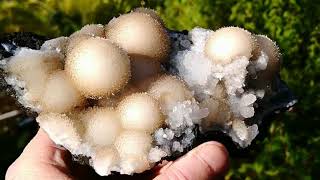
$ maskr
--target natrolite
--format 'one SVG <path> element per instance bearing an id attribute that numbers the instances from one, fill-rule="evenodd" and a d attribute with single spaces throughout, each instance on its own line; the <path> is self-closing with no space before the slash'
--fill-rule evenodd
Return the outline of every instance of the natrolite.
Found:
<path id="1" fill-rule="evenodd" d="M 150 85 L 149 90 L 148 89 L 149 94 L 158 100 L 163 110 L 172 108 L 172 107 L 175 103 L 184 101 L 190 99 L 192 99 L 193 96 L 184 83 L 176 77 L 168 75 L 164 75 Z"/>
<path id="2" fill-rule="evenodd" d="M 152 133 L 155 129 L 161 126 L 163 122 L 160 110 L 160 107 L 157 101 L 146 93 L 135 93 L 123 99 L 120 103 L 118 107 L 118 109 L 120 116 L 121 121 L 123 128 L 128 129 L 139 130 Z"/>
<path id="3" fill-rule="evenodd" d="M 127 82 L 130 76 L 130 62 L 129 58 L 125 52 L 115 45 L 108 40 L 97 37 L 93 37 L 86 40 L 81 41 L 78 45 L 73 48 L 67 55 L 66 61 L 66 65 L 65 69 L 78 89 L 87 97 L 104 97 L 116 92 L 122 88 Z"/>
<path id="4" fill-rule="evenodd" d="M 45 89 L 43 95 L 41 99 L 41 103 L 43 107 L 43 111 L 50 112 L 67 112 L 71 110 L 75 107 L 79 105 L 83 102 L 83 98 L 81 96 L 79 91 L 74 87 L 69 78 L 63 70 L 55 72 L 48 77 L 48 81 L 45 87 Z"/>
<path id="5" fill-rule="evenodd" d="M 87 34 L 100 37 L 105 37 L 105 30 L 104 25 L 100 24 L 89 24 L 81 28 L 78 32 L 78 33 L 83 34 Z"/>
<path id="6" fill-rule="evenodd" d="M 248 59 L 252 56 L 252 52 L 255 47 L 256 42 L 254 38 L 251 33 L 241 28 L 237 27 L 226 27 L 217 30 L 212 33 L 209 37 L 205 45 L 205 53 L 214 63 L 221 64 L 228 64 L 232 62 L 236 58 L 244 56 L 248 58 Z"/>
<path id="7" fill-rule="evenodd" d="M 86 126 L 85 139 L 89 142 L 96 145 L 103 146 L 111 146 L 113 145 L 115 140 L 120 133 L 121 131 L 121 126 L 118 114 L 114 109 L 110 108 L 103 107 L 99 108 L 95 107 L 86 111 L 81 117 L 82 123 L 87 125 Z"/>
<path id="8" fill-rule="evenodd" d="M 150 16 L 161 24 L 164 25 L 164 23 L 160 16 L 159 16 L 155 10 L 148 8 L 139 7 L 139 8 L 134 9 L 133 12 L 137 12 L 146 14 Z"/>
<path id="9" fill-rule="evenodd" d="M 264 35 L 256 35 L 257 42 L 260 50 L 264 52 L 268 57 L 268 61 L 266 70 L 262 71 L 260 75 L 258 76 L 261 77 L 263 79 L 267 79 L 271 80 L 280 70 L 280 64 L 281 56 L 280 51 L 278 47 L 275 42 L 271 40 L 271 39 Z"/>
<path id="10" fill-rule="evenodd" d="M 161 61 L 166 60 L 169 54 L 170 46 L 170 40 L 165 28 L 157 21 L 149 15 L 144 13 L 134 12 L 122 15 L 110 21 L 106 28 L 106 38 L 117 44 L 125 50 L 132 57 L 136 56 L 145 58 L 156 61 Z"/>
<path id="11" fill-rule="evenodd" d="M 75 46 L 81 43 L 81 41 L 86 40 L 93 37 L 93 36 L 89 34 L 75 33 L 71 35 L 68 39 L 66 46 L 66 51 L 65 49 L 66 53 L 67 53 L 72 50 Z"/>
<path id="12" fill-rule="evenodd" d="M 26 98 L 36 104 L 41 98 L 46 85 L 49 74 L 63 68 L 62 61 L 62 56 L 61 54 L 51 50 L 47 51 L 39 51 L 23 48 L 19 51 L 17 51 L 17 54 L 11 58 L 7 65 L 7 70 L 10 74 L 14 74 L 18 76 L 21 80 L 25 82 L 27 91 Z"/>

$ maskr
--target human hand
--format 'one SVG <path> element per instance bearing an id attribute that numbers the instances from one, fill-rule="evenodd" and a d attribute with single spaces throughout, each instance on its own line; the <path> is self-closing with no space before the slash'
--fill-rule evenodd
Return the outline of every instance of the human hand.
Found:
<path id="1" fill-rule="evenodd" d="M 17 179 L 32 180 L 44 179 L 49 180 L 58 180 L 62 179 L 66 180 L 81 179 L 149 179 L 154 178 L 157 180 L 169 179 L 190 180 L 194 179 L 198 180 L 211 179 L 215 179 L 223 176 L 228 167 L 228 153 L 225 147 L 221 144 L 217 142 L 209 142 L 202 144 L 175 161 L 169 161 L 166 165 L 154 167 L 153 170 L 134 176 L 120 176 L 100 177 L 90 168 L 72 162 L 71 155 L 68 151 L 54 144 L 54 143 L 42 129 L 40 128 L 36 136 L 28 144 L 20 156 L 8 169 L 6 175 L 7 180 Z"/>

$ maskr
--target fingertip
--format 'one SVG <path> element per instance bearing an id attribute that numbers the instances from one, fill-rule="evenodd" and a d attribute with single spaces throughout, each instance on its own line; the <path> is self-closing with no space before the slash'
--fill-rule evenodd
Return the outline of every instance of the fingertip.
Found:
<path id="1" fill-rule="evenodd" d="M 208 166 L 212 169 L 214 175 L 224 175 L 228 169 L 229 165 L 229 154 L 225 146 L 222 144 L 218 142 L 214 141 L 210 141 L 203 144 L 197 147 L 193 153 L 197 153 L 198 158 L 199 158 L 203 159 Z"/>
<path id="2" fill-rule="evenodd" d="M 160 175 L 157 179 L 166 179 L 170 178 L 175 179 L 209 179 L 221 177 L 225 174 L 228 168 L 229 164 L 229 157 L 227 149 L 221 144 L 217 142 L 211 141 L 200 145 L 176 161 L 171 165 L 163 171 L 160 171 Z"/>

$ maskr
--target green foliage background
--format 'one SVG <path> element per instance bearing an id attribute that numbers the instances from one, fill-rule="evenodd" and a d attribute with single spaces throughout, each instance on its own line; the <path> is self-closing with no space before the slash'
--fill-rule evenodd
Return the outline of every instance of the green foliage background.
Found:
<path id="1" fill-rule="evenodd" d="M 283 66 L 281 72 L 281 76 L 289 85 L 299 98 L 299 102 L 292 112 L 286 113 L 272 122 L 268 135 L 264 140 L 258 142 L 259 149 L 250 153 L 250 157 L 240 158 L 233 158 L 231 168 L 225 179 L 316 179 L 320 174 L 320 81 L 320 0 L 200 0 L 155 0 L 151 1 L 129 0 L 98 0 L 94 1 L 86 0 L 19 0 L 15 1 L 9 0 L 0 0 L 0 32 L 29 31 L 50 37 L 68 35 L 88 23 L 97 23 L 106 24 L 112 17 L 129 11 L 135 7 L 144 6 L 154 8 L 164 20 L 168 28 L 181 30 L 190 29 L 196 26 L 214 29 L 231 25 L 243 27 L 257 34 L 266 34 L 277 42 L 283 54 Z M 30 133 L 22 130 L 17 137 L 7 130 L 0 133 L 1 153 L 1 162 L 0 171 L 3 176 L 7 167 L 16 157 L 31 137 Z M 5 102 L 1 102 L 1 106 L 7 108 Z"/>

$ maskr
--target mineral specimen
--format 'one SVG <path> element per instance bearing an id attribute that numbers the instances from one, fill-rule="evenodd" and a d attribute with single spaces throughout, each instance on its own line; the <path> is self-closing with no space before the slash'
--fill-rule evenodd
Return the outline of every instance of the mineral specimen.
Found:
<path id="1" fill-rule="evenodd" d="M 76 157 L 83 156 L 99 175 L 105 176 L 115 172 L 126 174 L 140 173 L 151 168 L 163 159 L 173 156 L 179 156 L 192 147 L 198 136 L 203 136 L 211 132 L 219 132 L 227 135 L 241 148 L 248 147 L 259 132 L 259 126 L 266 114 L 291 107 L 296 101 L 288 96 L 281 99 L 280 95 L 289 92 L 279 80 L 281 54 L 275 42 L 263 35 L 256 35 L 238 27 L 225 27 L 215 30 L 195 28 L 187 33 L 178 32 L 167 29 L 159 16 L 151 9 L 139 8 L 113 19 L 106 25 L 89 24 L 68 37 L 61 37 L 45 41 L 42 46 L 26 45 L 5 39 L 1 39 L 1 53 L 4 57 L 0 62 L 3 77 L 10 88 L 14 90 L 17 101 L 30 110 L 38 113 L 37 121 L 55 143 L 65 147 Z"/>

